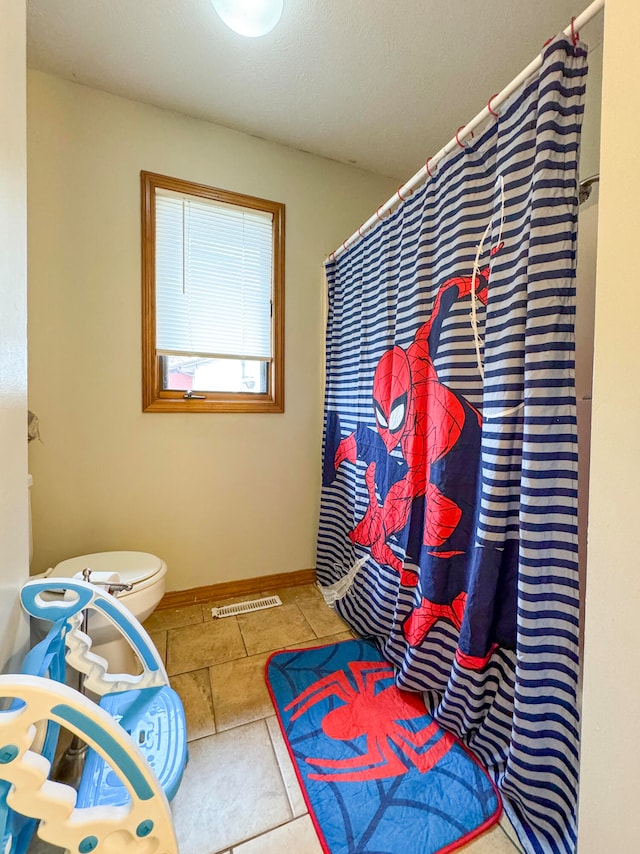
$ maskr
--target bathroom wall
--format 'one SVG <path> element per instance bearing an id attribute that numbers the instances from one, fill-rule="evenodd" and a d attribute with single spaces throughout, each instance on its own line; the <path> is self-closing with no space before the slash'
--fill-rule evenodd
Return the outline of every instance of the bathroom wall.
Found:
<path id="1" fill-rule="evenodd" d="M 605 15 L 601 151 L 596 304 L 589 534 L 583 691 L 579 843 L 580 854 L 638 850 L 637 797 L 640 790 L 640 767 L 637 754 L 637 723 L 640 704 L 640 671 L 636 654 L 640 646 L 640 580 L 637 533 L 640 528 L 640 449 L 640 353 L 638 329 L 638 287 L 635 256 L 640 236 L 640 171 L 636 145 L 640 132 L 640 113 L 637 108 L 640 73 L 640 5 L 624 0 L 607 0 Z"/>
<path id="2" fill-rule="evenodd" d="M 584 614 L 586 587 L 588 505 L 592 402 L 597 244 L 599 184 L 594 183 L 589 199 L 580 206 L 578 221 L 578 251 L 576 289 L 576 385 L 579 455 L 579 545 L 581 620 L 581 651 L 583 640 Z M 581 144 L 580 167 L 581 180 L 599 173 L 603 47 L 602 22 L 600 15 L 580 33 L 589 47 L 589 69 Z"/>
<path id="3" fill-rule="evenodd" d="M 576 319 L 576 381 L 579 471 L 578 489 L 580 593 L 581 615 L 580 631 L 581 635 L 581 660 L 584 638 L 584 622 L 588 544 L 589 487 L 593 376 L 595 305 L 599 186 L 595 185 L 590 198 L 580 207 L 578 222 L 578 245 Z M 590 174 L 599 171 L 597 166 Z"/>
<path id="4" fill-rule="evenodd" d="M 40 420 L 42 443 L 30 443 L 35 572 L 69 556 L 94 550 L 123 549 L 148 550 L 164 557 L 169 567 L 168 588 L 173 590 L 313 567 L 320 480 L 324 309 L 322 260 L 396 189 L 397 182 L 206 123 L 113 96 L 32 71 L 28 76 L 29 254 L 29 404 Z M 141 412 L 140 319 L 140 223 L 139 170 L 153 171 L 286 203 L 286 410 L 284 414 L 162 414 Z"/>
<path id="5" fill-rule="evenodd" d="M 27 445 L 26 437 L 27 419 L 26 257 L 26 149 L 25 0 L 15 0 L 3 7 L 0 31 L 0 193 L 0 659 L 0 669 L 11 669 L 11 656 L 21 653 L 27 638 L 27 627 L 17 600 L 18 588 L 28 576 Z"/>

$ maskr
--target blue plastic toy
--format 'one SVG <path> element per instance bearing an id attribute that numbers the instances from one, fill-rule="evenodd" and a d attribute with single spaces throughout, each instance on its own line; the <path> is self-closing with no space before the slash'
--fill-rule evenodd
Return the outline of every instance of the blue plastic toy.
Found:
<path id="1" fill-rule="evenodd" d="M 46 638 L 27 654 L 20 674 L 0 675 L 0 697 L 5 698 L 0 713 L 0 834 L 2 854 L 24 854 L 37 824 L 37 834 L 44 840 L 70 852 L 116 854 L 179 854 L 169 804 L 179 787 L 187 757 L 184 709 L 177 694 L 170 687 L 164 666 L 150 638 L 141 625 L 119 601 L 92 584 L 76 579 L 43 579 L 28 582 L 21 591 L 21 604 L 31 616 L 54 622 Z M 133 647 L 144 669 L 140 675 L 110 674 L 105 660 L 91 651 L 91 639 L 81 628 L 83 610 L 95 611 L 114 624 Z M 49 778 L 60 725 L 78 735 L 89 747 L 79 790 Z M 102 697 L 97 704 L 64 683 L 65 660 L 84 675 L 84 687 Z"/>

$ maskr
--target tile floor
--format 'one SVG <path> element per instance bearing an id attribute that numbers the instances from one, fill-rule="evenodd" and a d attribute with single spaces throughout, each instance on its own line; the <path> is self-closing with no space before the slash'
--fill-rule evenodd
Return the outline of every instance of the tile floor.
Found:
<path id="1" fill-rule="evenodd" d="M 165 660 L 172 685 L 181 696 L 186 710 L 190 758 L 180 790 L 172 805 L 181 854 L 322 854 L 277 722 L 264 679 L 264 665 L 271 651 L 284 648 L 312 646 L 352 637 L 347 625 L 326 605 L 314 585 L 261 591 L 260 596 L 278 594 L 284 605 L 268 610 L 212 621 L 210 607 L 242 600 L 227 600 L 155 612 L 145 624 Z M 501 824 L 460 850 L 470 854 L 512 854 L 518 850 L 513 830 L 504 818 Z"/>
<path id="2" fill-rule="evenodd" d="M 239 598 L 156 611 L 145 624 L 165 662 L 172 686 L 181 696 L 186 712 L 190 757 L 180 789 L 172 805 L 180 854 L 323 854 L 284 743 L 264 679 L 265 662 L 272 651 L 284 648 L 309 647 L 352 637 L 347 625 L 326 605 L 315 585 L 265 590 L 244 600 L 278 593 L 284 605 L 268 610 L 213 620 L 210 608 L 243 600 Z M 512 854 L 521 850 L 506 818 L 498 825 L 460 850 L 466 854 Z M 29 854 L 50 854 L 61 851 L 34 839 Z"/>

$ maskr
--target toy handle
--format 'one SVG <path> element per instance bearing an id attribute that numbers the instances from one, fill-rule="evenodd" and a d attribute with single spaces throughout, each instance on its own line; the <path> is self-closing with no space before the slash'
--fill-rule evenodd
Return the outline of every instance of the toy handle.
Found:
<path id="1" fill-rule="evenodd" d="M 99 694 L 115 691 L 170 684 L 164 665 L 150 637 L 140 623 L 118 599 L 89 583 L 76 578 L 57 578 L 53 579 L 35 579 L 26 583 L 21 589 L 20 597 L 23 608 L 33 617 L 55 621 L 66 619 L 69 625 L 66 641 L 69 652 L 67 659 L 75 668 L 86 675 L 85 687 Z M 107 661 L 91 652 L 91 639 L 80 630 L 81 612 L 86 608 L 99 612 L 124 637 L 140 659 L 144 671 L 141 676 L 107 673 Z M 67 598 L 58 597 L 53 600 L 46 600 L 43 594 L 49 591 L 65 593 Z"/>

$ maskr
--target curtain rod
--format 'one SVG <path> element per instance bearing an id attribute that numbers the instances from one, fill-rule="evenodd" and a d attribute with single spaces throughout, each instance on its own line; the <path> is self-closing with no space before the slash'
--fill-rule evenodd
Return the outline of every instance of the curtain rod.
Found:
<path id="1" fill-rule="evenodd" d="M 499 93 L 491 97 L 486 107 L 465 125 L 461 127 L 453 138 L 439 151 L 411 178 L 355 232 L 343 242 L 341 246 L 329 255 L 326 261 L 333 260 L 340 255 L 385 215 L 397 207 L 411 192 L 424 183 L 425 179 L 431 177 L 430 170 L 435 165 L 466 138 L 491 115 L 496 115 L 495 109 L 515 92 L 523 82 L 542 66 L 542 54 L 539 54 L 520 74 Z M 604 8 L 605 0 L 595 0 L 563 30 L 564 35 L 577 38 L 577 31 Z"/>

